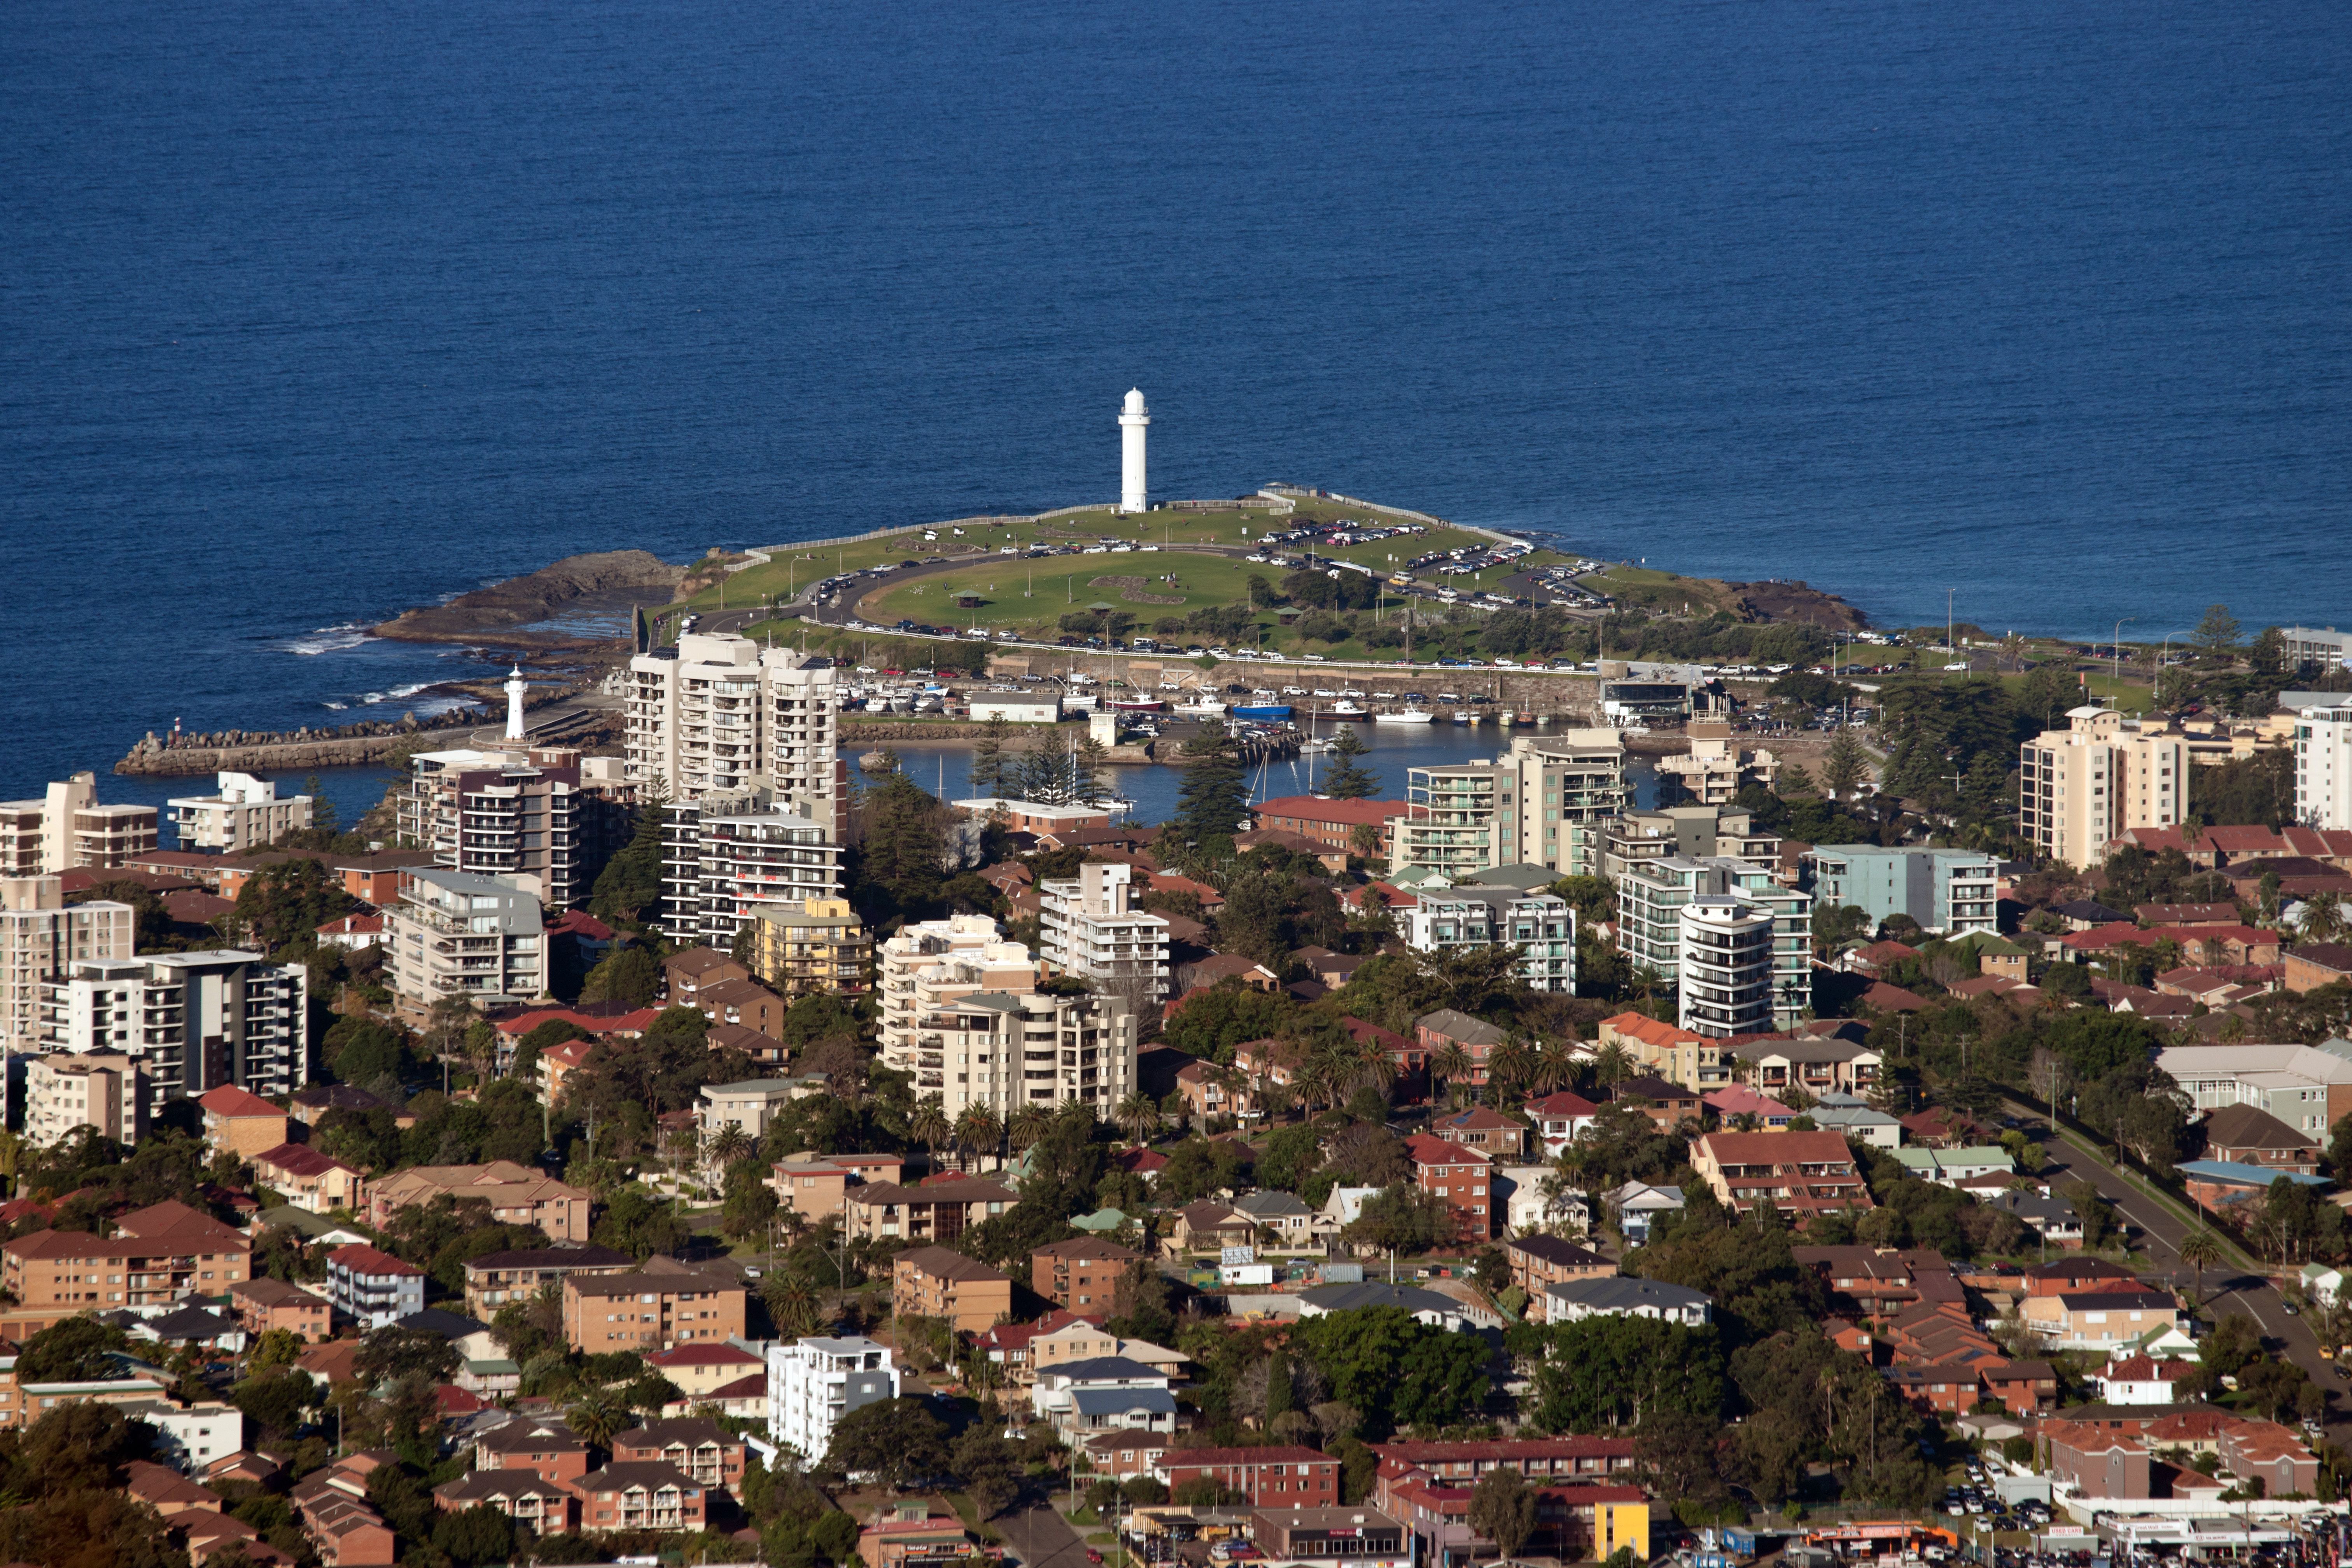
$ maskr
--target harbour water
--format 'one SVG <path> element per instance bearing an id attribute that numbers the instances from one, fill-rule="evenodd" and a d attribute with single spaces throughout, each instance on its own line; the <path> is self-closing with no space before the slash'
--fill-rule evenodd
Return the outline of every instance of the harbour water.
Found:
<path id="1" fill-rule="evenodd" d="M 305 6 L 20 0 L 0 41 L 0 655 L 9 668 L 0 798 L 118 755 L 144 729 L 273 728 L 397 713 L 466 655 L 367 641 L 361 627 L 577 551 L 759 543 L 1108 497 L 1118 482 L 1115 405 L 1130 384 L 1148 393 L 1155 495 L 1229 495 L 1282 477 L 1703 574 L 1806 578 L 1898 625 L 1961 617 L 1991 628 L 2160 637 L 2225 598 L 2245 622 L 2344 623 L 2340 558 L 2351 501 L 2352 11 L 2326 0 L 1749 6 L 1618 0 L 1570 6 L 1202 4 L 1148 11 L 1040 0 L 990 6 L 610 0 Z"/>

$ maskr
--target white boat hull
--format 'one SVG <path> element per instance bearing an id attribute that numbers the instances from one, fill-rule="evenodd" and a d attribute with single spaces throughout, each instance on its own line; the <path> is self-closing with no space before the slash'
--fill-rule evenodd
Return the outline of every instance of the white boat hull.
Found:
<path id="1" fill-rule="evenodd" d="M 1375 723 L 1382 724 L 1428 725 L 1433 721 L 1433 716 L 1427 713 L 1403 712 L 1386 712 L 1376 715 Z"/>

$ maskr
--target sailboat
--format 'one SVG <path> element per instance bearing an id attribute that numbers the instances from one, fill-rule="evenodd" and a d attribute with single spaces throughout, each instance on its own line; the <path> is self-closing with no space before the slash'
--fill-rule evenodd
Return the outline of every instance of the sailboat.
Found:
<path id="1" fill-rule="evenodd" d="M 1334 742 L 1315 733 L 1314 727 L 1319 717 L 1319 710 L 1311 710 L 1305 735 L 1299 744 L 1299 751 L 1303 753 L 1325 752 L 1335 749 Z"/>

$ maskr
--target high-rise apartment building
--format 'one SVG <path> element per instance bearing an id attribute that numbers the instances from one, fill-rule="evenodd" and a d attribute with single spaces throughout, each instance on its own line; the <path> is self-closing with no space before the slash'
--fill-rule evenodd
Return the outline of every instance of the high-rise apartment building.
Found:
<path id="1" fill-rule="evenodd" d="M 1697 894 L 1677 912 L 1678 973 L 1678 1016 L 1682 1029 L 1716 1038 L 1769 1032 L 1775 1024 L 1774 911 L 1737 894 Z"/>
<path id="2" fill-rule="evenodd" d="M 1387 852 L 1391 874 L 1418 869 L 1460 877 L 1501 865 L 1532 864 L 1575 875 L 1598 871 L 1589 860 L 1590 837 L 1575 831 L 1620 816 L 1628 802 L 1622 739 L 1615 730 L 1577 729 L 1549 737 L 1515 737 L 1507 754 L 1495 760 L 1408 770 L 1407 811 L 1389 820 Z"/>
<path id="3" fill-rule="evenodd" d="M 28 1143 L 45 1149 L 64 1142 L 85 1125 L 126 1148 L 145 1138 L 150 1109 L 145 1074 L 140 1058 L 121 1053 L 59 1054 L 34 1058 L 27 1063 L 25 1131 Z"/>
<path id="4" fill-rule="evenodd" d="M 846 837 L 847 770 L 836 754 L 838 697 L 832 661 L 785 648 L 766 648 L 733 635 L 688 635 L 673 647 L 631 659 L 625 708 L 627 778 L 643 784 L 660 783 L 673 803 L 698 800 L 710 793 L 738 793 L 765 786 L 785 805 L 826 825 L 834 843 Z"/>
<path id="5" fill-rule="evenodd" d="M 307 971 L 301 964 L 272 964 L 259 952 L 227 950 L 74 962 L 60 975 L 43 984 L 38 1048 L 46 1052 L 121 1055 L 138 1059 L 145 1075 L 151 1114 L 168 1102 L 228 1084 L 263 1097 L 288 1095 L 308 1083 Z"/>
<path id="6" fill-rule="evenodd" d="M 205 796 L 171 798 L 167 804 L 173 814 L 180 849 L 234 854 L 271 844 L 288 833 L 312 826 L 312 798 L 303 794 L 279 797 L 277 784 L 237 772 L 217 773 L 215 794 Z"/>
<path id="7" fill-rule="evenodd" d="M 1136 1007 L 1166 1000 L 1170 988 L 1170 924 L 1161 917 L 1131 907 L 1133 867 L 1119 863 L 1082 864 L 1076 878 L 1040 881 L 1041 918 L 1040 957 L 1048 970 L 1087 981 L 1100 991 L 1121 995 Z"/>
<path id="8" fill-rule="evenodd" d="M 48 785 L 44 798 L 0 803 L 0 877 L 54 876 L 75 868 L 118 869 L 134 857 L 156 850 L 158 814 L 153 805 L 101 805 L 96 799 L 95 774 L 86 771 Z"/>
<path id="9" fill-rule="evenodd" d="M 1518 977 L 1533 991 L 1574 994 L 1577 971 L 1575 910 L 1557 895 L 1498 887 L 1468 886 L 1443 889 L 1426 886 L 1416 892 L 1414 904 L 1402 912 L 1403 941 L 1416 951 L 1433 953 L 1457 949 L 1507 945 L 1519 950 Z"/>
<path id="10" fill-rule="evenodd" d="M 1928 932 L 1948 935 L 1998 931 L 1998 858 L 1987 854 L 1948 848 L 1886 847 L 1868 845 L 1818 846 L 1805 857 L 1813 865 L 1813 896 L 1823 905 L 1861 907 L 1870 917 L 1874 927 L 1895 915 L 1906 915 Z"/>
<path id="11" fill-rule="evenodd" d="M 387 974 L 398 1011 L 412 1021 L 423 1018 L 443 997 L 464 996 L 481 1006 L 545 995 L 549 985 L 548 952 L 539 900 L 532 892 L 508 880 L 432 868 L 404 871 L 399 900 L 383 911 Z"/>
<path id="12" fill-rule="evenodd" d="M 42 984 L 60 974 L 75 960 L 130 959 L 135 949 L 135 911 L 129 904 L 108 900 L 92 900 L 68 907 L 58 876 L 0 878 L 0 1051 L 17 1056 L 38 1049 Z"/>
<path id="13" fill-rule="evenodd" d="M 509 752 L 464 749 L 417 753 L 412 760 L 407 789 L 397 800 L 398 835 L 403 844 L 432 852 L 439 867 L 478 876 L 504 878 L 534 891 L 541 903 L 559 910 L 585 901 L 600 871 L 632 832 L 632 813 L 619 787 L 587 781 L 578 751 L 541 747 Z"/>
<path id="14" fill-rule="evenodd" d="M 2095 866 L 2105 859 L 2106 846 L 2127 829 L 2168 827 L 2182 822 L 2187 789 L 2188 751 L 2184 737 L 2147 731 L 2112 710 L 2087 705 L 2068 710 L 2069 729 L 2045 731 L 2021 747 L 2020 830 L 2042 857 L 2080 868 Z"/>
<path id="15" fill-rule="evenodd" d="M 1137 1016 L 1129 1000 L 1116 994 L 1052 995 L 1028 991 L 977 991 L 945 996 L 918 982 L 913 1051 L 918 1096 L 939 1095 L 950 1120 L 979 1105 L 1004 1119 L 1025 1105 L 1052 1109 L 1074 1101 L 1091 1104 L 1103 1118 L 1136 1088 Z"/>
<path id="16" fill-rule="evenodd" d="M 2335 830 L 2352 828 L 2352 701 L 2343 705 L 2304 710 L 2294 723 L 2296 819 L 2306 826 Z"/>
<path id="17" fill-rule="evenodd" d="M 880 1003 L 879 1051 L 885 1065 L 899 1072 L 919 1073 L 919 1055 L 917 1045 L 919 1017 L 958 996 L 986 991 L 1024 993 L 1034 989 L 1037 965 L 1028 947 L 1005 940 L 996 921 L 975 913 L 906 925 L 878 946 Z M 938 1080 L 918 1088 L 943 1089 L 942 1064 L 935 1064 L 926 1074 Z"/>
<path id="18" fill-rule="evenodd" d="M 1695 858 L 1722 856 L 1746 860 L 1769 870 L 1780 865 L 1782 839 L 1778 835 L 1757 827 L 1748 810 L 1736 806 L 1690 805 L 1649 810 L 1633 810 L 1601 826 L 1598 871 L 1612 879 L 1622 876 L 1630 865 L 1677 856 Z"/>
<path id="19" fill-rule="evenodd" d="M 793 1342 L 769 1343 L 765 1356 L 771 1441 L 793 1450 L 804 1464 L 814 1464 L 825 1457 L 835 1423 L 856 1409 L 899 1396 L 899 1376 L 888 1347 L 861 1337 L 804 1337 Z"/>
<path id="20" fill-rule="evenodd" d="M 1620 948 L 1632 964 L 1654 972 L 1663 982 L 1678 985 L 1684 954 L 1681 909 L 1697 900 L 1731 898 L 1769 910 L 1772 918 L 1771 952 L 1772 1027 L 1792 1027 L 1811 1000 L 1811 916 L 1812 895 L 1780 885 L 1762 867 L 1728 857 L 1689 858 L 1675 856 L 1634 864 L 1618 880 Z"/>
<path id="21" fill-rule="evenodd" d="M 830 820 L 768 804 L 767 791 L 710 795 L 667 807 L 663 833 L 662 926 L 676 943 L 729 949 L 740 929 L 765 907 L 804 908 L 808 901 L 836 899 L 843 888 L 843 848 Z"/>

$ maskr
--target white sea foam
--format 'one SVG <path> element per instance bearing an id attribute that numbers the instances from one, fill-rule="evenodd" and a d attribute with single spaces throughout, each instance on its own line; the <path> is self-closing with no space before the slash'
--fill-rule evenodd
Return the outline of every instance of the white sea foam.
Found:
<path id="1" fill-rule="evenodd" d="M 342 711 L 348 710 L 349 704 L 341 701 L 327 700 L 322 704 L 331 710 Z"/>
<path id="2" fill-rule="evenodd" d="M 284 651 L 303 656 L 314 656 L 353 648 L 379 639 L 371 635 L 369 627 L 355 623 L 315 629 L 311 632 L 286 639 L 279 646 Z"/>

